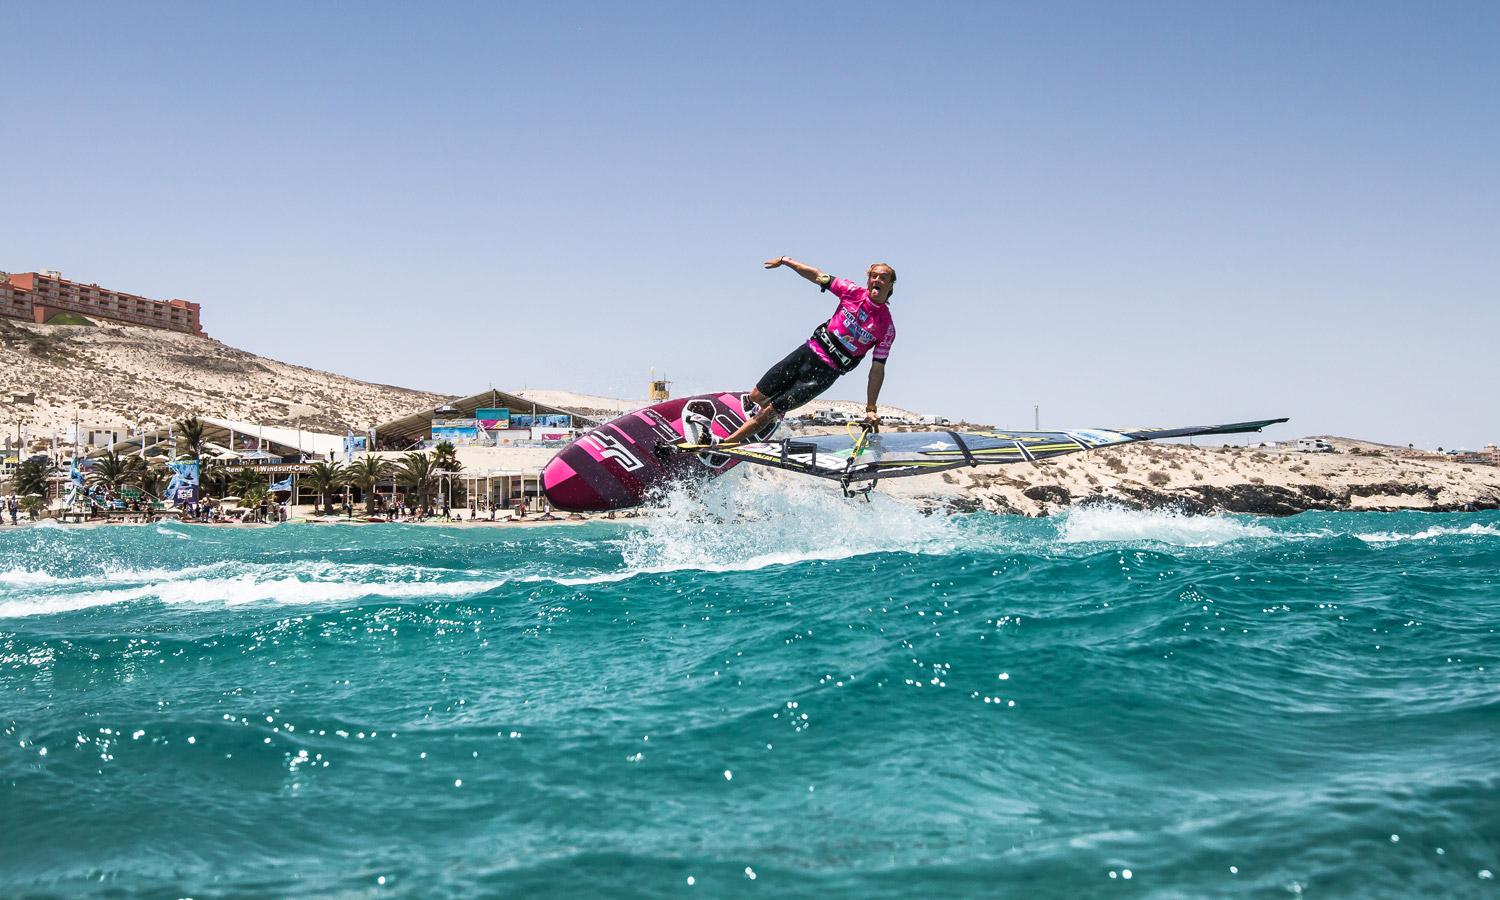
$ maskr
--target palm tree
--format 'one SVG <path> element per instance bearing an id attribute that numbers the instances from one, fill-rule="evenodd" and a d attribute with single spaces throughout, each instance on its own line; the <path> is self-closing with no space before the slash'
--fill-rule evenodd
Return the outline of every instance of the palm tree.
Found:
<path id="1" fill-rule="evenodd" d="M 42 497 L 29 494 L 19 500 L 19 509 L 26 512 L 34 520 L 43 515 L 48 505 L 46 500 Z"/>
<path id="2" fill-rule="evenodd" d="M 211 457 L 205 458 L 200 458 L 200 470 L 199 479 L 200 487 L 212 484 L 221 486 L 227 484 L 229 480 L 229 476 L 221 461 Z"/>
<path id="3" fill-rule="evenodd" d="M 434 467 L 440 479 L 446 476 L 460 472 L 463 467 L 457 458 L 455 445 L 451 442 L 445 440 L 438 443 L 434 448 Z M 451 477 L 449 482 L 451 494 Z"/>
<path id="4" fill-rule="evenodd" d="M 38 494 L 46 496 L 50 478 L 58 469 L 50 458 L 43 456 L 31 458 L 20 463 L 14 471 L 10 479 L 11 492 L 17 495 Z"/>
<path id="5" fill-rule="evenodd" d="M 269 479 L 257 472 L 252 468 L 246 467 L 237 472 L 230 478 L 228 486 L 232 494 L 245 499 L 251 491 L 257 488 L 266 489 L 269 484 Z"/>
<path id="6" fill-rule="evenodd" d="M 137 470 L 137 482 L 142 492 L 146 494 L 153 499 L 161 499 L 160 494 L 170 480 L 172 471 L 164 466 L 156 465 L 150 465 Z"/>
<path id="7" fill-rule="evenodd" d="M 116 491 L 135 480 L 139 464 L 138 457 L 121 457 L 112 449 L 102 456 L 96 459 L 87 476 L 91 483 L 104 486 L 108 491 Z"/>
<path id="8" fill-rule="evenodd" d="M 401 483 L 412 487 L 417 491 L 419 507 L 428 508 L 428 499 L 438 482 L 438 469 L 426 452 L 414 452 L 403 455 L 401 466 L 396 473 L 397 480 Z"/>
<path id="9" fill-rule="evenodd" d="M 451 441 L 444 440 L 435 445 L 433 453 L 433 468 L 441 471 L 456 472 L 461 471 L 462 467 L 457 458 L 455 445 Z"/>
<path id="10" fill-rule="evenodd" d="M 336 462 L 317 462 L 310 465 L 308 470 L 302 477 L 303 484 L 319 493 L 325 515 L 333 515 L 332 500 L 333 492 L 346 483 L 346 473 L 343 466 Z"/>
<path id="11" fill-rule="evenodd" d="M 176 423 L 177 435 L 177 443 L 182 446 L 184 455 L 193 460 L 200 460 L 204 442 L 204 426 L 194 414 Z"/>
<path id="12" fill-rule="evenodd" d="M 269 489 L 269 481 L 260 482 L 257 474 L 257 483 L 246 489 L 241 497 L 240 507 L 250 509 L 257 508 L 263 503 L 267 503 L 273 499 Z"/>
<path id="13" fill-rule="evenodd" d="M 384 459 L 367 454 L 351 464 L 345 470 L 348 483 L 360 488 L 364 495 L 367 518 L 376 514 L 376 498 L 375 487 L 378 483 L 391 475 L 393 468 L 392 464 Z"/>

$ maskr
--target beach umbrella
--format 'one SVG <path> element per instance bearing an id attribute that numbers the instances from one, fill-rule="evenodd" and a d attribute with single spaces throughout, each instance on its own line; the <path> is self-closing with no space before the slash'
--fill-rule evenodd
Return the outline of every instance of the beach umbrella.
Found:
<path id="1" fill-rule="evenodd" d="M 226 496 L 218 499 L 224 502 L 237 502 L 242 498 L 235 496 Z"/>

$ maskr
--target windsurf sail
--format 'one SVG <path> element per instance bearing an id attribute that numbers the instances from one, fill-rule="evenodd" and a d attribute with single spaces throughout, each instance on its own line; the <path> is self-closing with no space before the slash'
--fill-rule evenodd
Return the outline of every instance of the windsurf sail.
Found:
<path id="1" fill-rule="evenodd" d="M 1166 428 L 1087 429 L 1051 432 L 996 431 L 940 431 L 823 435 L 749 443 L 712 445 L 713 453 L 751 464 L 767 466 L 837 480 L 845 485 L 884 478 L 930 474 L 963 467 L 1029 462 L 1112 446 L 1163 439 L 1258 432 L 1268 425 L 1287 422 L 1287 417 L 1221 425 Z M 682 443 L 671 447 L 676 452 L 703 452 L 709 445 Z"/>

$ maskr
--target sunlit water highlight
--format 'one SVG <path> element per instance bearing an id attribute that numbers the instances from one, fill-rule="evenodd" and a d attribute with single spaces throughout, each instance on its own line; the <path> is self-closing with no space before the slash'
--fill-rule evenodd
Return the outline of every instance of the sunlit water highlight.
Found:
<path id="1" fill-rule="evenodd" d="M 1195 518 L 1096 507 L 1041 521 L 981 515 L 931 517 L 877 496 L 869 505 L 817 488 L 744 489 L 730 485 L 641 519 L 525 529 L 305 526 L 243 531 L 172 525 L 84 530 L 39 527 L 0 533 L 0 819 L 0 895 L 8 897 L 1146 897 L 1494 897 L 1500 862 L 1499 516 L 1407 513 Z"/>

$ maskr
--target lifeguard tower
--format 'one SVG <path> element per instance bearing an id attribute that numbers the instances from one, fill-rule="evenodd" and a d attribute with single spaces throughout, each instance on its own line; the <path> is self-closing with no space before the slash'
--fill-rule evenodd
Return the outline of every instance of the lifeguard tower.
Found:
<path id="1" fill-rule="evenodd" d="M 649 383 L 649 397 L 650 403 L 655 404 L 670 399 L 670 381 L 654 379 L 654 366 L 651 371 L 651 379 Z"/>

